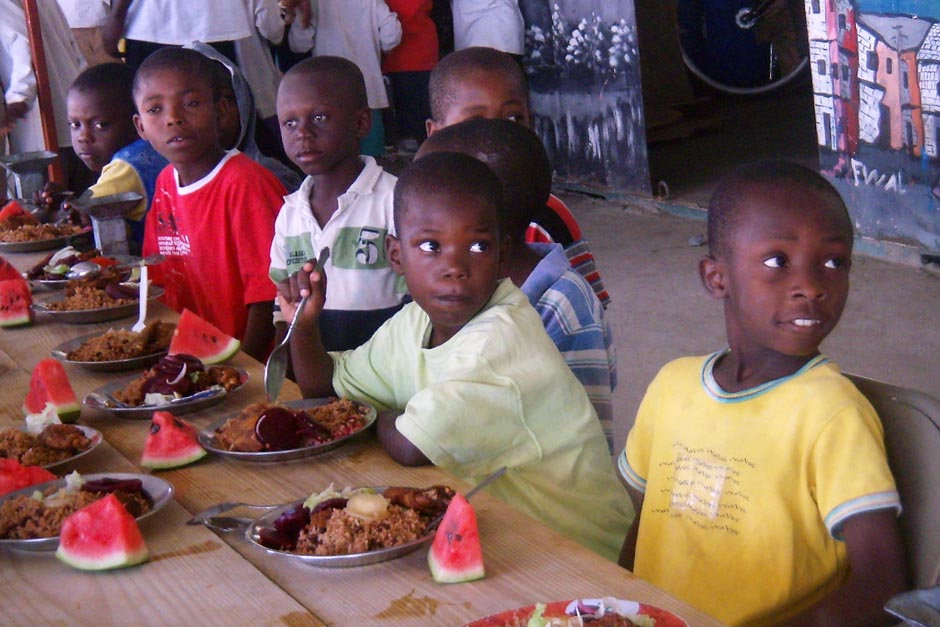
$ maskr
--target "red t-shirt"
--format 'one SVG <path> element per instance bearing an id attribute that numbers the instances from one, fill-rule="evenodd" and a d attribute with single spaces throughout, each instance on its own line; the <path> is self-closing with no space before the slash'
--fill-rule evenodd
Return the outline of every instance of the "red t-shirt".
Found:
<path id="1" fill-rule="evenodd" d="M 383 73 L 413 71 L 427 71 L 434 68 L 438 60 L 439 46 L 436 27 L 430 16 L 433 0 L 385 0 L 390 10 L 396 13 L 402 26 L 402 35 L 400 44 L 385 54 L 382 66 Z"/>
<path id="2" fill-rule="evenodd" d="M 143 254 L 162 253 L 167 259 L 151 269 L 153 282 L 165 286 L 164 302 L 177 311 L 188 308 L 232 336 L 243 339 L 247 321 L 247 304 L 275 299 L 275 288 L 268 275 L 275 220 L 286 190 L 271 172 L 237 151 L 230 151 L 210 173 L 191 185 L 180 188 L 172 164 L 164 168 L 158 177 L 153 201 L 146 218 Z"/>

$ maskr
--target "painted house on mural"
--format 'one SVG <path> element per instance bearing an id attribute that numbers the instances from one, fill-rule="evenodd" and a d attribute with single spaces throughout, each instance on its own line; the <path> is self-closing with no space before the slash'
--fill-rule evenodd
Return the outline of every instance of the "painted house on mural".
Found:
<path id="1" fill-rule="evenodd" d="M 830 177 L 846 198 L 860 236 L 910 245 L 932 253 L 940 249 L 940 188 L 937 181 L 940 176 L 940 0 L 805 0 L 818 139 L 822 171 Z"/>

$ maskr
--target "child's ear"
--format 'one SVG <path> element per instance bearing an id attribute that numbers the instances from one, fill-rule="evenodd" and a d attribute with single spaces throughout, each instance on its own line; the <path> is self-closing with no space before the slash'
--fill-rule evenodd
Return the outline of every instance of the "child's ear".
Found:
<path id="1" fill-rule="evenodd" d="M 428 118 L 425 123 L 426 127 L 426 133 L 428 137 L 429 137 L 439 130 L 440 130 L 440 125 L 432 118 Z"/>
<path id="2" fill-rule="evenodd" d="M 385 239 L 386 253 L 389 264 L 393 271 L 401 277 L 404 273 L 401 262 L 401 248 L 400 241 L 396 236 L 388 234 Z"/>
<path id="3" fill-rule="evenodd" d="M 727 295 L 727 289 L 724 264 L 720 261 L 715 259 L 712 255 L 707 255 L 700 260 L 699 265 L 700 278 L 705 291 L 711 296 L 716 299 L 724 299 Z"/>
<path id="4" fill-rule="evenodd" d="M 133 122 L 136 130 L 139 137 L 146 140 L 147 139 L 145 133 L 142 123 L 141 118 L 139 114 L 135 113 L 133 116 Z"/>
<path id="5" fill-rule="evenodd" d="M 357 111 L 355 123 L 357 139 L 361 141 L 368 136 L 371 130 L 372 122 L 372 112 L 368 107 Z"/>

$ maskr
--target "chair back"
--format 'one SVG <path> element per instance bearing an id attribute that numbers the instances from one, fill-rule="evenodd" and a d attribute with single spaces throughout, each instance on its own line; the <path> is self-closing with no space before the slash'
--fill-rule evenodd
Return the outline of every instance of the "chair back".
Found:
<path id="1" fill-rule="evenodd" d="M 914 588 L 926 588 L 940 584 L 940 401 L 921 392 L 854 375 L 847 375 L 872 404 L 880 417 L 884 427 L 888 461 L 896 482 L 903 509 L 899 523 Z"/>

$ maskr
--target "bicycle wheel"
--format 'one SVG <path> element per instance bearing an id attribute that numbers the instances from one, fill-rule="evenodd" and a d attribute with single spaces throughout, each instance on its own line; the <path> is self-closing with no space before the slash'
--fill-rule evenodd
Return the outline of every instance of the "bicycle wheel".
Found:
<path id="1" fill-rule="evenodd" d="M 807 37 L 803 4 L 800 0 L 782 0 L 760 3 L 760 15 L 753 16 L 752 11 L 759 3 L 754 0 L 677 0 L 680 49 L 685 64 L 696 77 L 714 90 L 737 95 L 755 95 L 775 91 L 793 82 L 807 70 L 809 64 Z"/>

